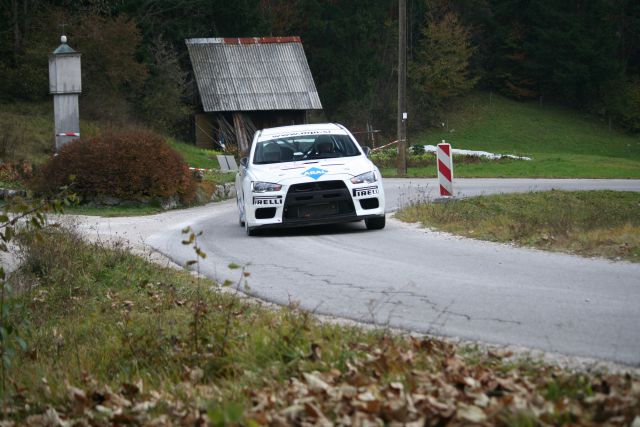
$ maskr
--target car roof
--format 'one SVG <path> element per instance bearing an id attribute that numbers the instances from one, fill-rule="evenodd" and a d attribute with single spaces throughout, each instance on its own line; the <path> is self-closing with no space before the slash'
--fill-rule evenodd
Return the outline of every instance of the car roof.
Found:
<path id="1" fill-rule="evenodd" d="M 297 125 L 268 128 L 262 130 L 258 138 L 259 140 L 270 139 L 276 137 L 282 137 L 309 134 L 324 134 L 328 133 L 347 134 L 346 129 L 340 125 L 332 123 L 322 123 L 320 124 L 313 124 Z"/>

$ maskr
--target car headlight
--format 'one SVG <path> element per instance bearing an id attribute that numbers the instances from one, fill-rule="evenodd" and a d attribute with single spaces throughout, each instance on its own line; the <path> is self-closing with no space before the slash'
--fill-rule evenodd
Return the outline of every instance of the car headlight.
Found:
<path id="1" fill-rule="evenodd" d="M 256 193 L 269 192 L 279 191 L 282 187 L 282 185 L 280 184 L 273 183 L 267 182 L 253 181 L 252 180 L 251 185 L 252 192 Z"/>
<path id="2" fill-rule="evenodd" d="M 371 183 L 378 181 L 376 175 L 374 171 L 371 171 L 351 178 L 351 182 L 354 184 Z"/>

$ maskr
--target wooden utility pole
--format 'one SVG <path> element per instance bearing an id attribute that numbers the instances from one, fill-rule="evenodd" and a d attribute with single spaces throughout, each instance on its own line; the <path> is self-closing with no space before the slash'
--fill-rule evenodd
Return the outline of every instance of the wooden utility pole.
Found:
<path id="1" fill-rule="evenodd" d="M 397 136 L 398 142 L 397 147 L 398 151 L 397 162 L 397 171 L 399 175 L 405 175 L 407 171 L 406 146 L 407 148 L 406 131 L 407 118 L 406 105 L 406 43 L 407 39 L 406 32 L 406 0 L 399 0 L 399 33 L 398 56 L 398 99 Z"/>

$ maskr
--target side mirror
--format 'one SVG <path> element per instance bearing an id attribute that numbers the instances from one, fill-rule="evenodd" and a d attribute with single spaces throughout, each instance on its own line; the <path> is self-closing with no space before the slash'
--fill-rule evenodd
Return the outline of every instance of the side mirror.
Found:
<path id="1" fill-rule="evenodd" d="M 364 153 L 366 157 L 370 157 L 369 156 L 371 152 L 371 148 L 367 146 L 363 146 L 362 148 Z"/>
<path id="2" fill-rule="evenodd" d="M 240 163 L 242 167 L 247 168 L 248 168 L 248 157 L 244 157 L 240 159 Z"/>

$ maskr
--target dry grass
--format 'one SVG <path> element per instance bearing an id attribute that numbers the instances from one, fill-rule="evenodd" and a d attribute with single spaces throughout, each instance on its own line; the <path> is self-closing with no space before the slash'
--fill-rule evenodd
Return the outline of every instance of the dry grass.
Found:
<path id="1" fill-rule="evenodd" d="M 420 222 L 426 227 L 431 227 L 473 238 L 501 242 L 509 242 L 554 251 L 563 251 L 588 256 L 596 256 L 640 262 L 640 194 L 635 192 L 591 191 L 579 192 L 551 191 L 534 193 L 485 196 L 436 204 L 423 202 L 407 206 L 396 214 L 397 218 L 409 222 Z"/>
<path id="2" fill-rule="evenodd" d="M 491 426 L 544 425 L 628 425 L 634 421 L 640 398 L 640 380 L 632 375 L 571 372 L 531 360 L 513 359 L 509 352 L 457 346 L 434 339 L 397 336 L 385 330 L 368 330 L 323 323 L 293 305 L 275 311 L 222 291 L 218 284 L 179 271 L 162 269 L 128 253 L 126 249 L 87 245 L 71 232 L 44 233 L 41 239 L 23 238 L 24 262 L 21 274 L 22 292 L 11 299 L 5 309 L 29 345 L 12 359 L 2 396 L 4 425 L 154 425 L 366 425 L 472 425 Z M 251 279 L 249 273 L 238 268 L 239 284 Z"/>

